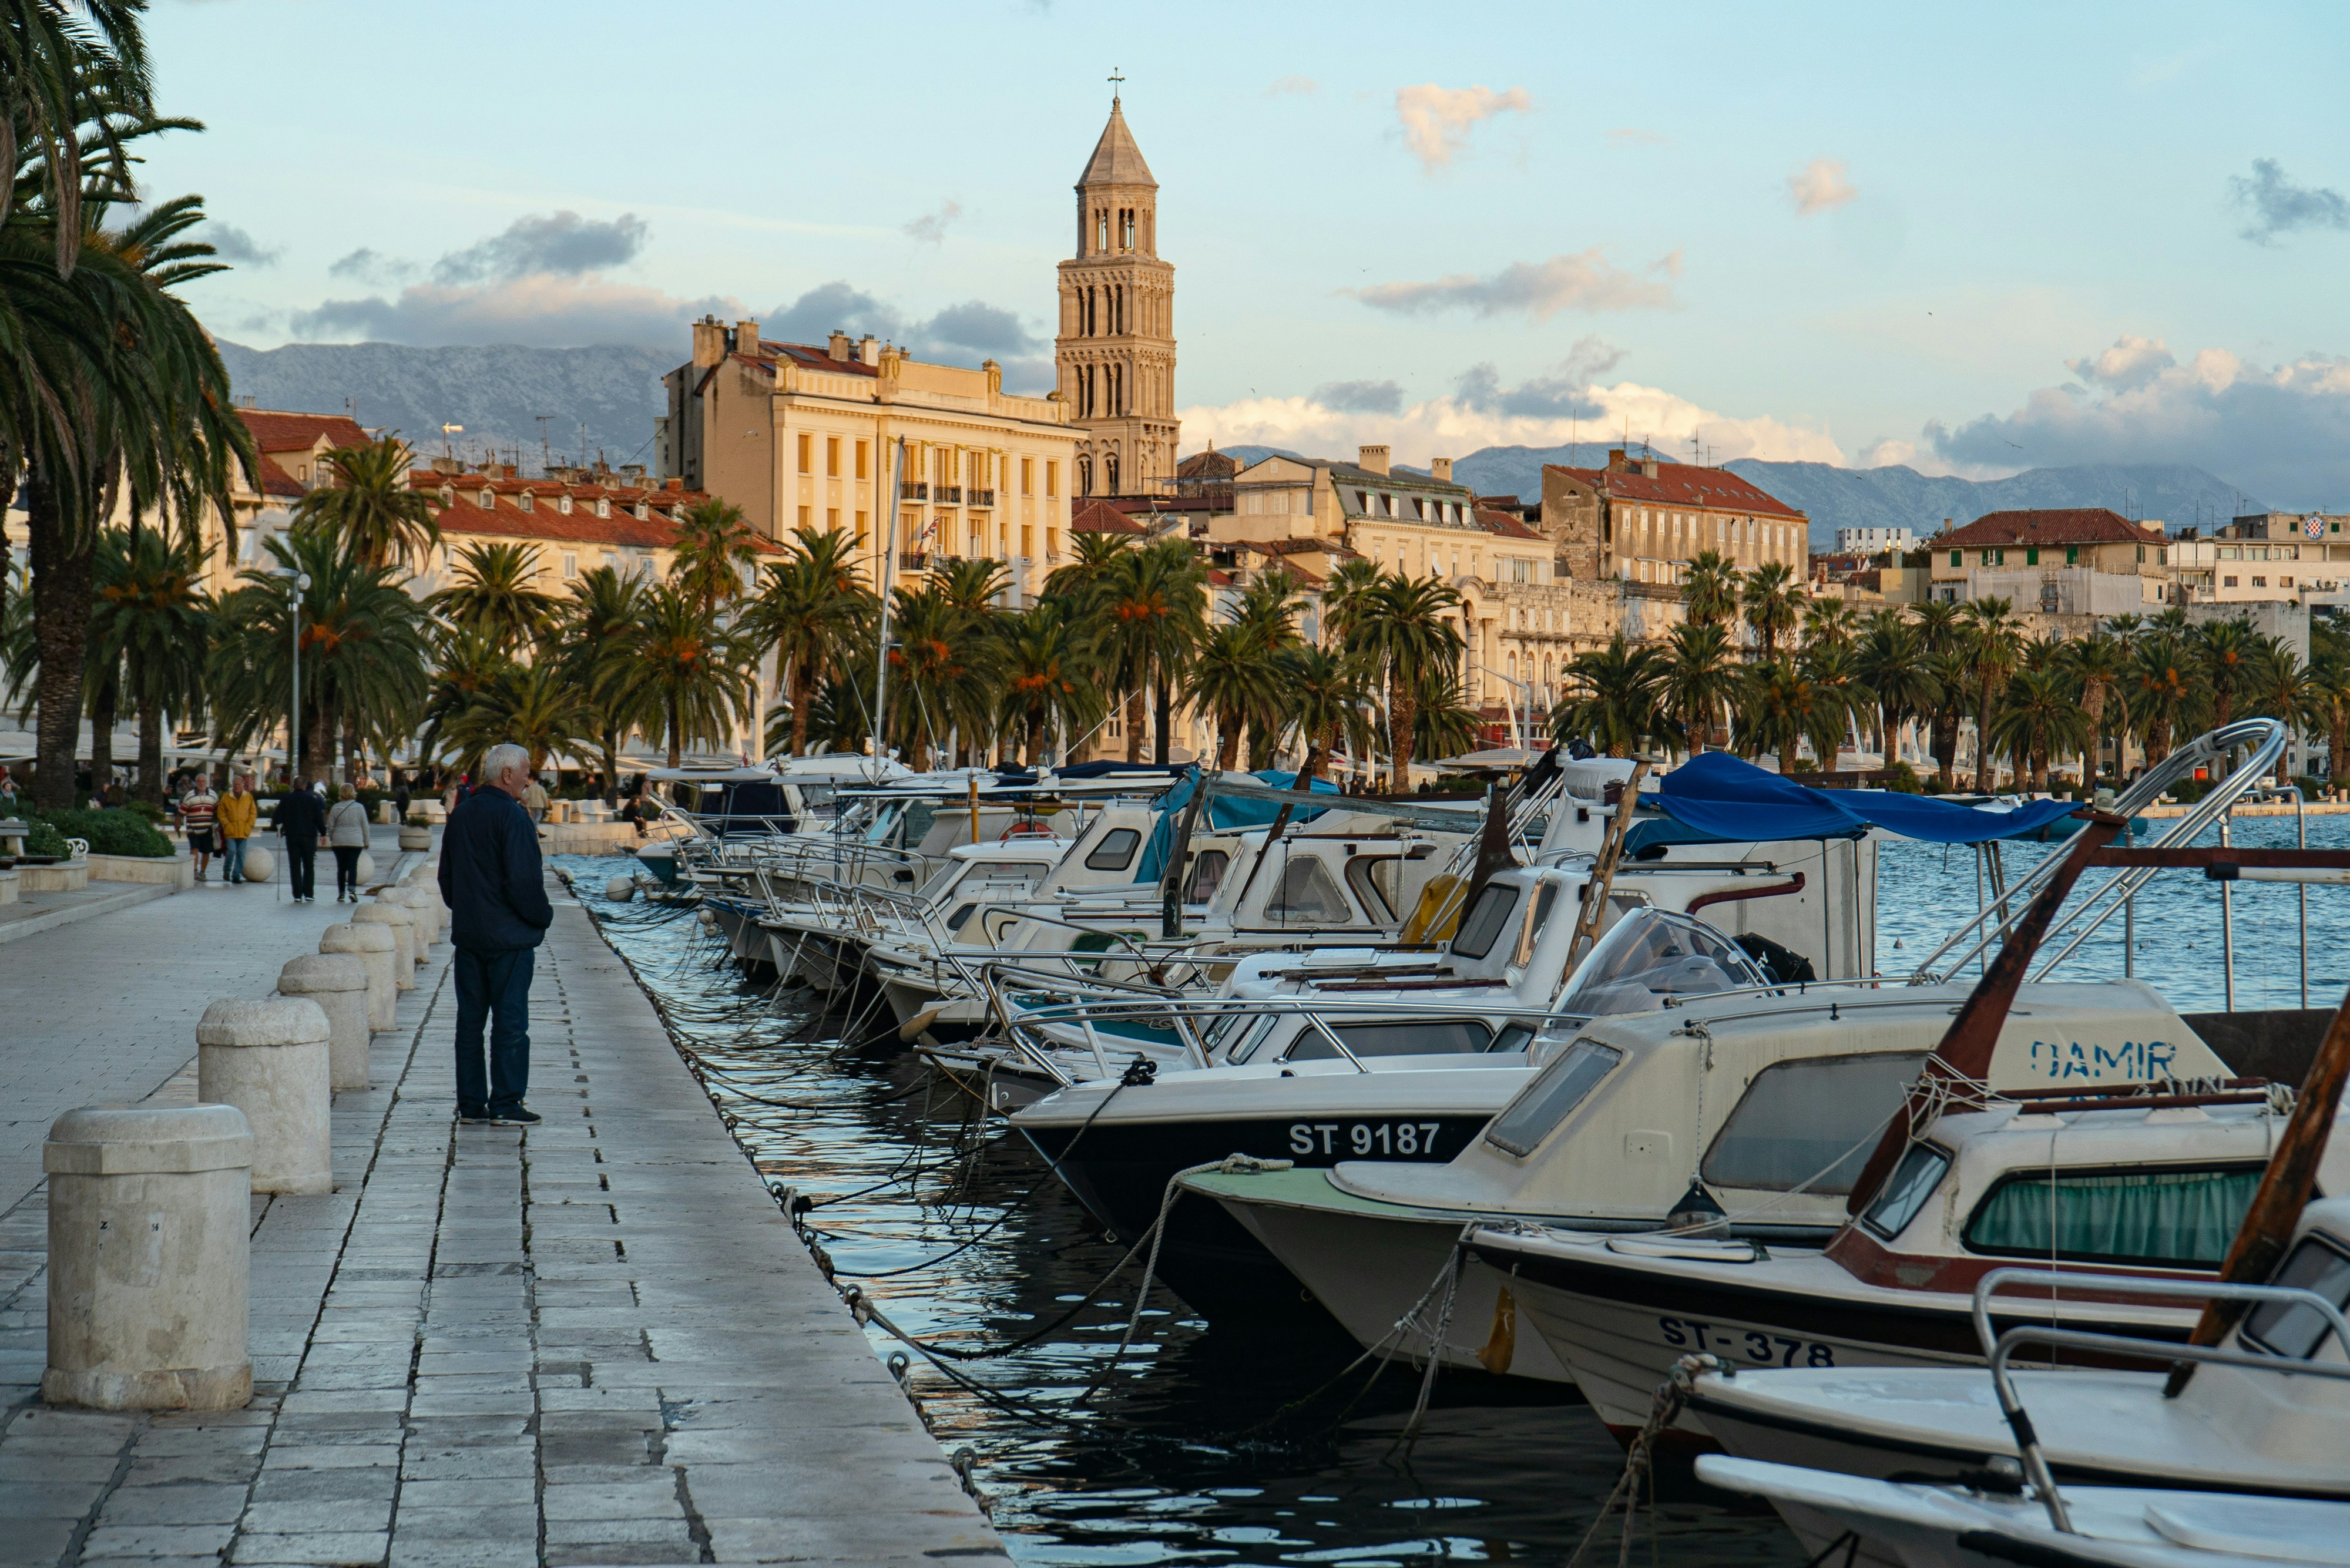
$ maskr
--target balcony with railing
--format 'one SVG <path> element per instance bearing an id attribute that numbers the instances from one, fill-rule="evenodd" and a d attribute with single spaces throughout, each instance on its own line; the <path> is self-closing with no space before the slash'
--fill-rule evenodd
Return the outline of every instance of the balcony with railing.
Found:
<path id="1" fill-rule="evenodd" d="M 919 572 L 926 570 L 929 565 L 929 555 L 924 552 L 901 552 L 899 557 L 899 570 L 907 572 Z"/>
<path id="2" fill-rule="evenodd" d="M 962 504 L 963 493 L 962 487 L 953 485 L 941 485 L 936 488 L 935 498 L 939 503 L 946 504 Z"/>
<path id="3" fill-rule="evenodd" d="M 929 500 L 930 491 L 927 483 L 916 481 L 902 481 L 899 487 L 901 499 L 917 500 Z"/>
<path id="4" fill-rule="evenodd" d="M 995 493 L 991 489 L 970 489 L 965 495 L 965 504 L 971 507 L 992 508 L 995 504 Z"/>

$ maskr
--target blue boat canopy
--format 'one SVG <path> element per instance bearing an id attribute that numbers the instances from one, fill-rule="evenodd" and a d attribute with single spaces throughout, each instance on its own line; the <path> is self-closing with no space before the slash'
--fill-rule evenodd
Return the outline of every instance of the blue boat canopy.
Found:
<path id="1" fill-rule="evenodd" d="M 1928 796 L 1877 790 L 1822 790 L 1796 784 L 1724 753 L 1703 753 L 1665 776 L 1655 802 L 1682 828 L 1695 830 L 1697 836 L 1656 821 L 1637 824 L 1627 836 L 1627 854 L 1659 842 L 1744 842 L 1856 836 L 1872 826 L 1901 836 L 1934 843 L 1970 844 L 2025 835 L 2080 809 L 2072 801 L 2035 801 L 2006 812 L 1985 811 Z"/>
<path id="2" fill-rule="evenodd" d="M 1159 818 L 1134 877 L 1137 884 L 1156 882 L 1165 877 L 1168 857 L 1174 852 L 1174 838 L 1201 780 L 1196 770 L 1191 776 L 1167 793 L 1157 805 Z M 1280 813 L 1280 804 L 1238 796 L 1216 789 L 1211 779 L 1211 795 L 1203 815 L 1213 827 L 1225 830 L 1270 826 Z M 1261 784 L 1284 792 L 1293 790 L 1297 775 L 1293 771 L 1260 770 L 1252 776 Z M 1310 782 L 1307 793 L 1339 797 L 1343 793 L 1334 782 L 1318 778 Z M 1294 810 L 1293 821 L 1303 824 L 1321 815 L 1317 809 Z"/>

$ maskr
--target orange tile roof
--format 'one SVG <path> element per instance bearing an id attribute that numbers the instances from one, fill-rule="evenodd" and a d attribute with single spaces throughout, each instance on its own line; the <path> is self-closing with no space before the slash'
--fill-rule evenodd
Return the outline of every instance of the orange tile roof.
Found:
<path id="1" fill-rule="evenodd" d="M 1545 536 L 1528 526 L 1517 516 L 1508 513 L 1480 507 L 1474 514 L 1475 521 L 1489 532 L 1503 537 L 1527 540 L 1541 540 Z"/>
<path id="2" fill-rule="evenodd" d="M 1565 473 L 1612 499 L 1800 519 L 1806 516 L 1746 480 L 1723 469 L 1659 462 L 1656 478 L 1649 478 L 1637 466 L 1626 471 L 1545 464 L 1544 471 Z"/>
<path id="3" fill-rule="evenodd" d="M 235 410 L 253 434 L 258 451 L 265 452 L 311 450 L 323 434 L 336 449 L 370 444 L 372 437 L 348 416 L 239 409 Z"/>
<path id="4" fill-rule="evenodd" d="M 296 481 L 273 458 L 265 452 L 259 455 L 258 481 L 260 492 L 265 495 L 299 497 L 305 493 L 304 487 Z"/>
<path id="5" fill-rule="evenodd" d="M 1929 546 L 1939 548 L 1964 548 L 2017 545 L 2058 545 L 2099 543 L 2146 543 L 2159 536 L 2156 531 L 2141 528 L 2107 508 L 2069 508 L 2035 510 L 2011 510 L 1990 513 L 1965 525 L 1929 540 Z"/>
<path id="6" fill-rule="evenodd" d="M 1071 524 L 1071 532 L 1142 536 L 1149 531 L 1130 521 L 1123 512 L 1103 500 L 1093 499 L 1078 506 Z"/>

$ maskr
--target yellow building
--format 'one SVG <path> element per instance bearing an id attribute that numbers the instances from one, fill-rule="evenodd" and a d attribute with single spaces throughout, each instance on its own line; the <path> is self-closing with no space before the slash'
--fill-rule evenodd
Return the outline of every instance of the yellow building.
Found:
<path id="1" fill-rule="evenodd" d="M 824 346 L 764 340 L 755 320 L 728 326 L 707 317 L 693 325 L 692 358 L 668 376 L 667 477 L 738 505 L 761 535 L 781 540 L 795 528 L 855 534 L 868 582 L 893 587 L 901 572 L 921 571 L 937 556 L 988 557 L 1006 563 L 1021 598 L 1035 593 L 1067 549 L 1070 482 L 1077 441 L 1060 400 L 1008 395 L 993 359 L 975 369 L 916 361 L 895 347 L 836 332 Z M 897 442 L 906 442 L 894 564 L 882 561 L 891 511 L 887 496 Z"/>

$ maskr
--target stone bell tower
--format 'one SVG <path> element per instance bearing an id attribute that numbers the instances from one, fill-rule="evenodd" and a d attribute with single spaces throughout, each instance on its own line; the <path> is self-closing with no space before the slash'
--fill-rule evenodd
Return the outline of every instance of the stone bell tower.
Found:
<path id="1" fill-rule="evenodd" d="M 1120 102 L 1115 95 L 1108 120 L 1076 187 L 1077 226 L 1076 255 L 1059 264 L 1059 329 L 1055 344 L 1057 389 L 1080 433 L 1074 491 L 1078 496 L 1149 493 L 1171 489 L 1180 432 L 1174 404 L 1173 267 L 1156 253 L 1156 182 L 1123 117 Z"/>

